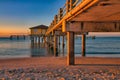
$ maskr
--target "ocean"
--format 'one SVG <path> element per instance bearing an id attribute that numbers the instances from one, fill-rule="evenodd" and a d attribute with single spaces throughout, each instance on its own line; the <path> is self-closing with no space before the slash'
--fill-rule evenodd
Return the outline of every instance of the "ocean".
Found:
<path id="1" fill-rule="evenodd" d="M 49 56 L 53 56 L 53 54 L 50 54 L 46 48 L 38 46 L 33 46 L 31 43 L 30 39 L 28 38 L 25 40 L 22 39 L 18 40 L 15 39 L 11 40 L 7 38 L 0 38 L 0 59 L 12 58 L 16 58 L 31 57 L 36 57 Z M 94 39 L 90 38 L 92 37 L 87 37 L 86 42 L 86 56 L 91 57 L 120 57 L 120 37 L 97 37 Z M 77 56 L 81 56 L 81 39 L 80 37 L 76 37 L 75 40 L 75 55 Z M 63 56 L 62 50 L 62 46 L 61 44 L 59 51 L 59 55 L 62 56 Z M 65 41 L 65 50 L 64 55 L 65 57 L 67 52 L 66 39 Z M 61 37 L 61 41 L 62 43 L 62 39 Z"/>

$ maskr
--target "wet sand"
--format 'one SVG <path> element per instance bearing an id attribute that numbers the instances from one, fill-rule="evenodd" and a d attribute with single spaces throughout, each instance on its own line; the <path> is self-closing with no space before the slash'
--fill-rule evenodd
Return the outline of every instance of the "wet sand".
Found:
<path id="1" fill-rule="evenodd" d="M 13 79 L 22 80 L 89 80 L 106 80 L 119 80 L 120 78 L 120 58 L 108 58 L 90 57 L 76 57 L 75 61 L 75 65 L 69 66 L 66 65 L 66 57 L 40 57 L 36 58 L 29 58 L 11 59 L 0 59 L 0 80 L 2 79 L 9 80 Z"/>

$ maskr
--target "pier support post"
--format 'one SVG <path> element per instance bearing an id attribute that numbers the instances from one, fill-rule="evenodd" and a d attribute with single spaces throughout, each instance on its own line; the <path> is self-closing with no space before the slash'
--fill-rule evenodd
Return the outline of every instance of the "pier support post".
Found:
<path id="1" fill-rule="evenodd" d="M 74 32 L 67 32 L 67 65 L 74 65 L 75 60 L 74 59 Z"/>
<path id="2" fill-rule="evenodd" d="M 35 43 L 35 39 L 33 35 L 32 37 L 33 41 L 33 45 Z"/>
<path id="3" fill-rule="evenodd" d="M 37 35 L 35 38 L 35 43 L 37 43 Z"/>
<path id="4" fill-rule="evenodd" d="M 33 43 L 35 43 L 35 36 L 33 36 Z"/>
<path id="5" fill-rule="evenodd" d="M 19 40 L 19 36 L 17 34 L 16 38 L 17 36 L 17 40 Z"/>
<path id="6" fill-rule="evenodd" d="M 44 35 L 44 45 L 46 42 L 46 37 Z"/>
<path id="7" fill-rule="evenodd" d="M 58 36 L 58 39 L 59 43 L 58 41 L 59 48 L 58 46 L 59 52 L 60 54 L 60 36 Z"/>
<path id="8" fill-rule="evenodd" d="M 58 56 L 58 48 L 57 50 L 58 46 L 58 42 L 57 37 L 58 36 L 54 35 L 54 56 Z"/>
<path id="9" fill-rule="evenodd" d="M 86 34 L 82 34 L 82 56 L 84 57 L 86 54 Z"/>
<path id="10" fill-rule="evenodd" d="M 42 35 L 42 42 L 41 43 L 43 44 L 44 37 Z"/>
<path id="11" fill-rule="evenodd" d="M 23 37 L 24 41 L 26 37 L 24 34 Z"/>
<path id="12" fill-rule="evenodd" d="M 50 51 L 50 36 L 48 36 L 47 39 L 47 46 L 49 53 Z"/>
<path id="13" fill-rule="evenodd" d="M 35 37 L 31 36 L 31 43 L 34 44 L 34 38 Z"/>
<path id="14" fill-rule="evenodd" d="M 40 46 L 40 36 L 38 36 L 38 43 Z"/>
<path id="15" fill-rule="evenodd" d="M 64 37 L 63 35 L 62 42 L 62 47 L 63 53 L 62 51 L 63 55 L 64 57 L 64 45 L 65 47 L 64 41 Z"/>

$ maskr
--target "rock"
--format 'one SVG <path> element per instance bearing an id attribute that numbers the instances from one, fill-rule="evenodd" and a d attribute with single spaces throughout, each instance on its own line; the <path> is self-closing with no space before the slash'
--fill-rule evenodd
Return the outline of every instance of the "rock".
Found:
<path id="1" fill-rule="evenodd" d="M 82 80 L 80 77 L 78 80 Z"/>
<path id="2" fill-rule="evenodd" d="M 27 78 L 24 80 L 31 80 L 31 78 Z"/>
<path id="3" fill-rule="evenodd" d="M 17 70 L 17 73 L 24 73 L 24 70 L 25 69 L 21 68 Z"/>
<path id="4" fill-rule="evenodd" d="M 4 74 L 5 72 L 5 70 L 0 70 L 0 74 Z"/>
<path id="5" fill-rule="evenodd" d="M 0 78 L 0 80 L 7 80 L 4 78 Z"/>
<path id="6" fill-rule="evenodd" d="M 65 78 L 61 77 L 63 78 L 59 78 L 58 80 L 65 80 Z"/>

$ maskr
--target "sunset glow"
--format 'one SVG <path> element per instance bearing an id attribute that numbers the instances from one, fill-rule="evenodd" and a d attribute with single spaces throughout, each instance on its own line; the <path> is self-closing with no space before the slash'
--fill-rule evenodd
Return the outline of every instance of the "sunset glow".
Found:
<path id="1" fill-rule="evenodd" d="M 0 27 L 0 37 L 9 37 L 11 35 L 28 35 L 29 33 L 29 29 L 26 28 L 19 25 L 0 25 L 3 27 Z"/>
<path id="2" fill-rule="evenodd" d="M 7 37 L 11 35 L 18 34 L 22 35 L 25 34 L 29 34 L 29 28 L 35 26 L 42 24 L 47 25 L 49 25 L 51 21 L 52 20 L 54 15 L 56 14 L 56 10 L 60 9 L 58 8 L 60 7 L 64 4 L 66 0 L 62 0 L 60 3 L 59 0 L 0 0 L 0 37 Z"/>

